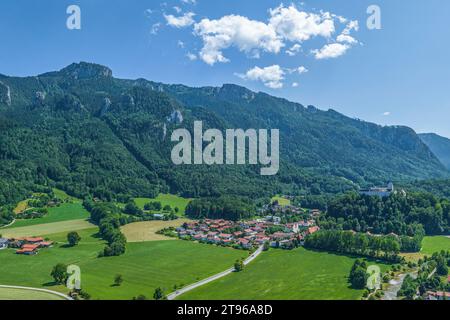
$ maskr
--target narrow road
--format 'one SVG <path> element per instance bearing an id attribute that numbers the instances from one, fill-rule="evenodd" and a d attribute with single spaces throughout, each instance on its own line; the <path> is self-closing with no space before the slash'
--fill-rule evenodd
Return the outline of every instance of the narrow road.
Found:
<path id="1" fill-rule="evenodd" d="M 235 271 L 234 267 L 231 268 L 226 270 L 220 273 L 200 281 L 193 284 L 187 286 L 168 295 L 167 298 L 169 300 L 173 300 L 185 293 L 199 287 L 211 282 L 217 280 L 230 274 L 234 272 Z M 250 263 L 255 259 L 263 252 L 263 248 L 264 246 L 262 245 L 250 256 L 244 261 L 244 265 L 248 265 Z"/>
<path id="2" fill-rule="evenodd" d="M 62 293 L 50 290 L 44 289 L 27 287 L 17 286 L 4 285 L 0 285 L 0 288 L 11 289 L 16 289 L 34 291 L 43 292 L 59 296 L 66 300 L 73 300 L 72 298 Z"/>
<path id="3" fill-rule="evenodd" d="M 8 228 L 9 227 L 13 225 L 16 221 L 16 219 L 13 219 L 13 221 L 7 225 L 3 226 L 0 227 L 0 229 Z"/>

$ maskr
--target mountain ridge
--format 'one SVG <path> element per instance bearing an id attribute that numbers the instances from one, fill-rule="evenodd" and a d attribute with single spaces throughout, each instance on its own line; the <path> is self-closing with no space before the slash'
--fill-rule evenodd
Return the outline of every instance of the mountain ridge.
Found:
<path id="1" fill-rule="evenodd" d="M 430 149 L 444 165 L 450 170 L 450 139 L 439 135 L 435 133 L 423 133 L 418 135 L 421 139 Z"/>
<path id="2" fill-rule="evenodd" d="M 230 195 L 239 195 L 257 198 L 281 193 L 302 194 L 316 194 L 341 192 L 362 186 L 395 181 L 449 177 L 449 173 L 410 127 L 386 127 L 350 118 L 333 110 L 324 111 L 235 85 L 226 83 L 221 87 L 206 87 L 194 88 L 178 84 L 165 84 L 142 79 L 131 80 L 114 78 L 111 68 L 95 64 L 80 63 L 32 77 L 6 77 L 1 79 L 3 88 L 0 92 L 0 160 L 0 204 L 19 197 L 12 191 L 15 187 L 21 195 L 38 186 L 57 187 L 80 197 L 92 195 L 102 198 L 122 196 L 151 196 L 161 192 L 177 193 L 190 197 Z M 253 166 L 174 166 L 169 159 L 172 145 L 168 136 L 172 130 L 182 127 L 192 130 L 195 120 L 203 120 L 205 128 L 243 128 L 281 129 L 281 162 L 280 173 L 271 179 L 259 176 L 257 168 Z"/>

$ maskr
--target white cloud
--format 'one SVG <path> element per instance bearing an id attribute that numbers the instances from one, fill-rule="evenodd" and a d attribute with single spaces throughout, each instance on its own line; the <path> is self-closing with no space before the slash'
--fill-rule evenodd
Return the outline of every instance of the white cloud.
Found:
<path id="1" fill-rule="evenodd" d="M 312 53 L 314 53 L 316 59 L 319 60 L 325 59 L 336 58 L 343 55 L 347 52 L 347 50 L 351 48 L 350 45 L 346 44 L 336 43 L 332 43 L 334 44 L 328 44 L 319 50 L 313 50 Z"/>
<path id="2" fill-rule="evenodd" d="M 161 24 L 160 23 L 156 23 L 152 25 L 150 32 L 153 35 L 157 35 L 159 30 L 161 26 Z"/>
<path id="3" fill-rule="evenodd" d="M 348 23 L 346 27 L 341 34 L 348 35 L 354 30 L 354 31 L 358 31 L 359 29 L 359 22 L 355 20 L 353 20 Z"/>
<path id="4" fill-rule="evenodd" d="M 184 48 L 185 47 L 185 43 L 183 41 L 179 40 L 178 40 L 177 44 L 180 48 Z"/>
<path id="5" fill-rule="evenodd" d="M 168 15 L 164 14 L 164 16 L 166 20 L 168 25 L 174 27 L 178 28 L 182 28 L 190 26 L 194 24 L 195 22 L 193 18 L 196 15 L 192 12 L 188 12 L 183 15 L 178 17 L 176 17 L 173 15 Z"/>
<path id="6" fill-rule="evenodd" d="M 292 85 L 293 88 L 299 87 L 299 83 L 297 82 L 293 82 Z"/>
<path id="7" fill-rule="evenodd" d="M 187 57 L 190 61 L 194 61 L 197 60 L 197 55 L 194 54 L 190 52 L 189 51 L 186 55 Z"/>
<path id="8" fill-rule="evenodd" d="M 223 50 L 231 47 L 235 47 L 239 50 L 253 57 L 259 57 L 260 51 L 274 53 L 278 53 L 284 45 L 272 27 L 262 22 L 248 19 L 249 18 L 237 15 L 229 15 L 216 20 L 204 19 L 195 25 L 195 34 L 203 38 L 204 45 L 199 54 L 202 60 L 208 64 L 213 65 L 218 62 L 226 62 L 230 61 L 223 55 Z"/>
<path id="9" fill-rule="evenodd" d="M 327 12 L 318 14 L 300 11 L 293 5 L 285 8 L 283 4 L 278 7 L 269 11 L 271 16 L 269 23 L 277 33 L 281 37 L 292 42 L 303 42 L 317 36 L 321 36 L 329 39 L 335 31 L 334 20 L 330 13 Z"/>
<path id="10" fill-rule="evenodd" d="M 261 81 L 266 86 L 273 89 L 279 89 L 283 88 L 283 82 L 285 73 L 282 68 L 278 65 L 275 65 L 263 68 L 257 67 L 257 66 L 247 71 L 246 74 L 238 74 L 242 79 L 254 81 Z"/>
<path id="11" fill-rule="evenodd" d="M 301 67 L 290 69 L 291 68 L 286 68 L 286 71 L 290 74 L 296 73 L 301 74 L 307 73 L 309 71 L 306 67 L 302 66 L 299 66 Z"/>
<path id="12" fill-rule="evenodd" d="M 384 111 L 383 116 L 390 116 L 391 114 L 391 112 L 385 112 Z"/>
<path id="13" fill-rule="evenodd" d="M 342 34 L 338 36 L 336 40 L 341 43 L 356 44 L 358 41 L 356 39 L 349 35 Z"/>
<path id="14" fill-rule="evenodd" d="M 299 44 L 294 44 L 292 47 L 287 50 L 286 51 L 287 54 L 292 57 L 293 56 L 297 55 L 298 51 L 299 53 L 301 49 L 301 45 Z"/>
<path id="15" fill-rule="evenodd" d="M 319 37 L 324 38 L 328 43 L 321 48 L 311 51 L 318 60 L 340 57 L 359 42 L 351 33 L 359 30 L 358 21 L 345 18 L 332 13 L 323 11 L 307 12 L 293 4 L 286 6 L 282 4 L 277 7 L 269 10 L 269 18 L 265 21 L 253 20 L 245 16 L 237 15 L 228 15 L 213 19 L 205 18 L 198 22 L 194 21 L 195 14 L 191 12 L 180 14 L 184 11 L 178 6 L 173 7 L 178 16 L 164 14 L 167 24 L 176 28 L 183 28 L 193 25 L 193 34 L 201 39 L 203 43 L 199 52 L 195 52 L 195 57 L 212 66 L 218 63 L 225 63 L 230 61 L 225 52 L 227 49 L 234 48 L 252 58 L 259 58 L 262 53 L 277 54 L 286 46 L 285 52 L 288 56 L 293 57 L 302 52 L 304 42 Z M 196 0 L 180 0 L 182 4 L 196 4 Z M 305 70 L 295 70 L 300 74 L 307 72 L 306 67 Z M 336 34 L 336 26 L 341 29 L 341 33 Z M 288 69 L 284 69 L 284 73 L 293 73 Z"/>
<path id="16" fill-rule="evenodd" d="M 307 73 L 309 71 L 306 67 L 302 66 L 298 67 L 296 71 L 300 74 Z"/>

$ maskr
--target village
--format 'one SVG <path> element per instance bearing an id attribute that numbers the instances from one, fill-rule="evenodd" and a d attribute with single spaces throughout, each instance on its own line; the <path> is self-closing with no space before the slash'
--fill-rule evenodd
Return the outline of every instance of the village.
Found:
<path id="1" fill-rule="evenodd" d="M 180 227 L 174 230 L 179 238 L 185 240 L 197 241 L 203 243 L 232 247 L 239 249 L 251 250 L 263 245 L 269 246 L 273 248 L 278 248 L 290 250 L 303 245 L 305 237 L 320 230 L 315 220 L 320 214 L 320 210 L 310 210 L 308 213 L 308 219 L 299 220 L 294 222 L 282 223 L 282 218 L 279 216 L 288 212 L 295 217 L 297 213 L 303 212 L 302 209 L 292 206 L 282 206 L 275 204 L 264 208 L 264 212 L 277 213 L 262 218 L 246 221 L 241 221 L 235 222 L 222 219 L 206 219 L 185 223 Z"/>

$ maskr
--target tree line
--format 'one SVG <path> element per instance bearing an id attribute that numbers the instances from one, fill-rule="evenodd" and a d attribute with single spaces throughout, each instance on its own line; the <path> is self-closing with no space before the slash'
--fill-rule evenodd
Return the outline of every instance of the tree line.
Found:
<path id="1" fill-rule="evenodd" d="M 426 233 L 428 235 L 444 234 L 450 231 L 450 202 L 446 199 L 439 199 L 430 193 L 408 193 L 407 195 L 397 194 L 384 198 L 373 196 L 367 196 L 354 193 L 350 193 L 337 197 L 329 202 L 326 217 L 322 219 L 320 223 L 322 228 L 330 229 L 353 230 L 357 232 L 369 232 L 377 234 L 387 234 L 394 233 L 398 235 L 404 235 L 412 237 L 418 234 Z"/>
<path id="2" fill-rule="evenodd" d="M 340 253 L 360 255 L 374 258 L 378 258 L 393 262 L 398 262 L 402 259 L 399 255 L 401 248 L 401 244 L 399 238 L 393 235 L 383 236 L 373 236 L 365 234 L 348 231 L 330 230 L 323 230 L 308 236 L 305 240 L 305 248 L 324 250 Z"/>

